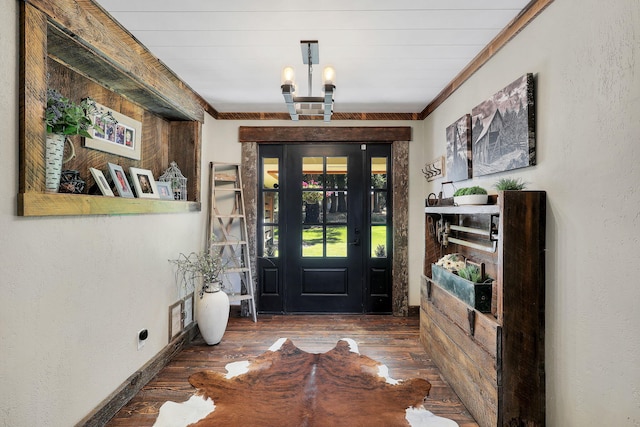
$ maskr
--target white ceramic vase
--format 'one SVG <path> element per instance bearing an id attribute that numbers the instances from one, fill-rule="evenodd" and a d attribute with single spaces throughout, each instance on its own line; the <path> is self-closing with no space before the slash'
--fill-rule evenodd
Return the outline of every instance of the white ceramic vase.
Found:
<path id="1" fill-rule="evenodd" d="M 225 332 L 229 316 L 230 306 L 229 299 L 227 295 L 224 291 L 220 290 L 215 292 L 204 292 L 202 298 L 196 295 L 196 318 L 200 332 L 203 338 L 208 345 L 214 345 L 220 342 Z"/>

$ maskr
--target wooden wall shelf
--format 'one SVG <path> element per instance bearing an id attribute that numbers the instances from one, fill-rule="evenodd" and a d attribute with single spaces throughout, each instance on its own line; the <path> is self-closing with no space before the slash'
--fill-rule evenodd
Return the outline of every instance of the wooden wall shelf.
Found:
<path id="1" fill-rule="evenodd" d="M 200 168 L 201 134 L 204 112 L 201 99 L 97 4 L 90 0 L 27 0 L 21 3 L 20 78 L 20 170 L 17 214 L 25 216 L 126 214 L 200 211 Z M 175 160 L 188 180 L 188 201 L 172 201 L 149 199 L 132 199 L 88 195 L 48 194 L 44 192 L 44 156 L 46 92 L 50 85 L 76 102 L 87 96 L 115 111 L 142 122 L 142 157 L 138 161 L 82 147 L 81 138 L 73 138 L 77 157 L 62 168 L 78 170 L 89 188 L 94 183 L 88 167 L 100 169 L 107 175 L 107 162 L 119 164 L 127 171 L 130 166 L 151 170 L 156 178 Z"/>
<path id="2" fill-rule="evenodd" d="M 426 350 L 481 427 L 523 426 L 540 427 L 545 425 L 544 321 L 545 279 L 544 259 L 545 239 L 546 195 L 540 191 L 502 191 L 498 196 L 496 204 L 477 206 L 445 206 L 425 208 L 428 223 L 426 227 L 424 273 L 421 291 L 421 340 Z M 460 253 L 472 261 L 485 263 L 487 275 L 493 279 L 491 313 L 481 313 L 447 290 L 433 279 L 431 265 L 446 253 Z M 440 245 L 437 221 L 441 219 L 459 227 L 454 231 L 449 227 L 453 236 L 463 239 L 463 244 Z M 485 243 L 490 237 L 496 245 L 496 252 L 484 251 L 467 243 Z M 476 235 L 472 229 L 491 230 L 491 235 Z"/>

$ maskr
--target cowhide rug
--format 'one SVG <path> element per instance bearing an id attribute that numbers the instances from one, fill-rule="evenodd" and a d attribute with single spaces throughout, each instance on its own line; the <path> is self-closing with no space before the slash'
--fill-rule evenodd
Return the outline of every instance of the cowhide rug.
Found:
<path id="1" fill-rule="evenodd" d="M 267 352 L 252 361 L 228 363 L 226 375 L 211 371 L 201 371 L 190 376 L 189 381 L 197 390 L 196 394 L 184 403 L 165 402 L 153 427 L 260 426 L 296 427 L 305 426 L 388 426 L 457 427 L 457 422 L 433 415 L 422 407 L 423 400 L 428 394 L 432 385 L 422 378 L 400 381 L 389 378 L 386 366 L 358 353 L 357 344 L 351 339 L 340 340 L 334 349 L 322 354 L 308 353 L 298 349 L 289 339 L 279 339 Z"/>

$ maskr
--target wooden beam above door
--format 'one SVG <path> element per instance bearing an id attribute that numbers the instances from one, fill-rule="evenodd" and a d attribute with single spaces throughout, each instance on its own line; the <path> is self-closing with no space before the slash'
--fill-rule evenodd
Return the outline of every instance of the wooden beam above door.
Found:
<path id="1" fill-rule="evenodd" d="M 240 126 L 239 131 L 239 142 L 278 143 L 322 142 L 363 143 L 390 143 L 396 141 L 412 141 L 412 127 L 404 127 L 293 127 L 289 126 L 275 127 L 260 127 Z"/>

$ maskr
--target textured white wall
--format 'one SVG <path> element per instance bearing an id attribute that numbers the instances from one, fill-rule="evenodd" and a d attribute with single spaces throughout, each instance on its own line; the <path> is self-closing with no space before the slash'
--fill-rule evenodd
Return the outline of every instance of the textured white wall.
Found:
<path id="1" fill-rule="evenodd" d="M 3 0 L 0 18 L 0 50 L 4 59 L 0 62 L 0 148 L 0 214 L 0 410 L 0 426 L 73 426 L 167 344 L 168 307 L 179 298 L 168 259 L 176 257 L 178 252 L 198 249 L 204 241 L 205 211 L 198 213 L 146 215 L 25 218 L 16 216 L 16 196 L 18 189 L 18 19 L 19 1 Z M 150 334 L 144 349 L 137 351 L 137 332 L 146 327 Z M 205 148 L 204 158 L 211 152 Z"/>
<path id="2" fill-rule="evenodd" d="M 547 190 L 546 348 L 547 420 L 549 426 L 640 426 L 640 313 L 638 309 L 640 265 L 637 261 L 640 233 L 640 194 L 638 189 L 640 156 L 638 141 L 640 129 L 640 2 L 636 0 L 601 1 L 597 0 L 558 0 L 551 5 L 425 121 L 427 159 L 445 151 L 445 128 L 486 98 L 528 71 L 534 73 L 537 81 L 537 166 L 498 176 L 518 176 L 531 183 L 529 189 Z M 476 183 L 490 188 L 498 177 L 494 175 L 460 184 Z"/>

